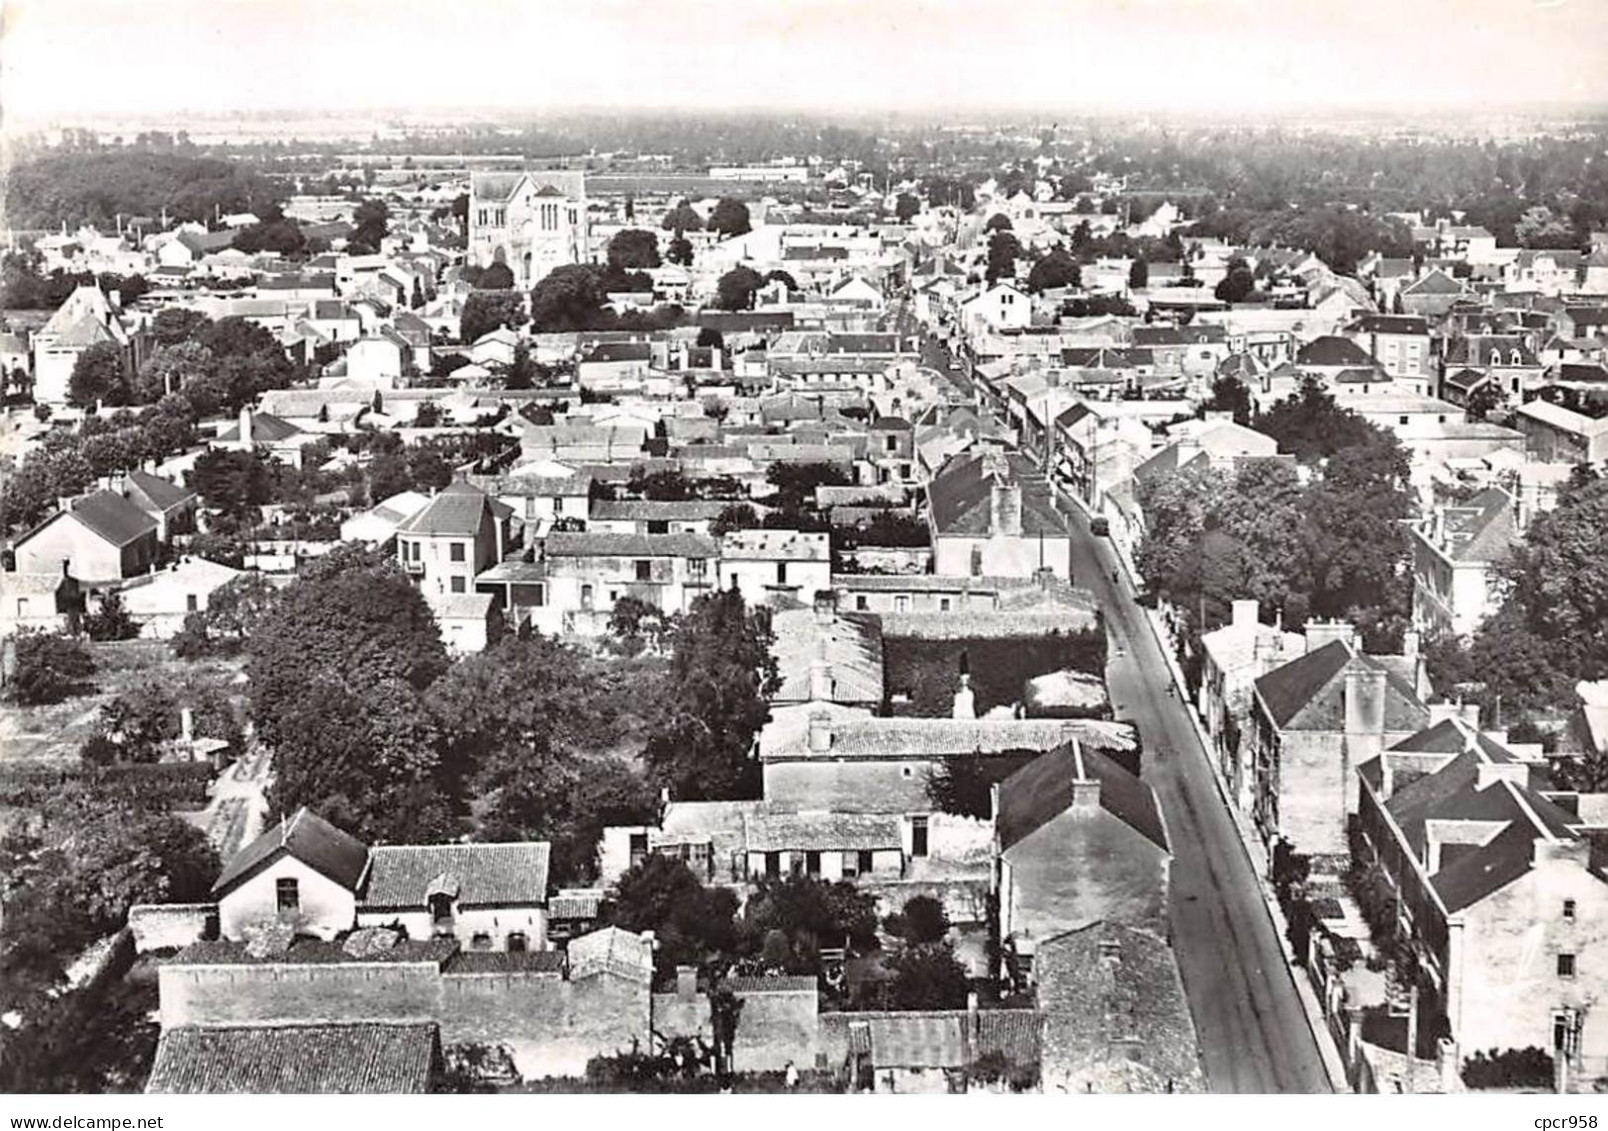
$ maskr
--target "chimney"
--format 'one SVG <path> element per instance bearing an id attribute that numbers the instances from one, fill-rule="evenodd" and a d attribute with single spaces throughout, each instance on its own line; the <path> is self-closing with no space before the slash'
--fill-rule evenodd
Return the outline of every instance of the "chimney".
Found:
<path id="1" fill-rule="evenodd" d="M 1386 673 L 1382 670 L 1355 660 L 1345 671 L 1344 700 L 1344 725 L 1348 744 L 1354 737 L 1371 739 L 1376 747 L 1383 736 L 1386 692 Z M 1352 765 L 1358 764 L 1367 758 L 1353 753 Z"/>
<path id="2" fill-rule="evenodd" d="M 719 347 L 711 347 L 710 354 L 710 368 L 718 371 L 723 368 L 723 350 Z"/>
<path id="3" fill-rule="evenodd" d="M 1504 728 L 1500 729 L 1487 729 L 1482 732 L 1484 737 L 1500 745 L 1507 745 L 1508 741 L 1508 731 Z"/>
<path id="4" fill-rule="evenodd" d="M 1443 702 L 1428 704 L 1428 726 L 1432 727 L 1446 721 L 1453 719 L 1460 719 L 1464 708 L 1462 704 L 1455 702 Z"/>
<path id="5" fill-rule="evenodd" d="M 651 343 L 651 367 L 662 372 L 669 369 L 669 341 L 662 338 L 656 338 Z"/>
<path id="6" fill-rule="evenodd" d="M 242 406 L 239 415 L 238 429 L 240 442 L 243 448 L 248 447 L 253 443 L 252 428 L 252 413 L 249 406 Z"/>
<path id="7" fill-rule="evenodd" d="M 1331 621 L 1309 621 L 1305 627 L 1305 633 L 1308 653 L 1312 653 L 1336 640 L 1342 640 L 1349 648 L 1354 644 L 1355 634 L 1353 626 L 1347 622 L 1340 620 Z"/>
<path id="8" fill-rule="evenodd" d="M 1523 762 L 1494 762 L 1481 759 L 1476 768 L 1476 790 L 1481 791 L 1501 781 L 1508 781 L 1516 786 L 1528 787 L 1531 766 Z"/>
<path id="9" fill-rule="evenodd" d="M 959 720 L 968 720 L 976 718 L 975 695 L 970 686 L 970 678 L 968 673 L 962 672 L 960 676 L 960 686 L 954 697 L 951 718 Z"/>
<path id="10" fill-rule="evenodd" d="M 991 489 L 990 512 L 990 530 L 992 534 L 1019 537 L 1022 533 L 1022 491 L 1019 484 L 1003 485 L 996 483 Z"/>
<path id="11" fill-rule="evenodd" d="M 816 590 L 813 601 L 814 616 L 816 624 L 824 627 L 832 624 L 835 619 L 837 610 L 837 595 L 835 590 L 830 589 Z"/>
<path id="12" fill-rule="evenodd" d="M 1259 603 L 1255 600 L 1246 599 L 1231 601 L 1231 625 L 1236 629 L 1253 629 L 1258 625 Z"/>
<path id="13" fill-rule="evenodd" d="M 817 658 L 811 661 L 809 681 L 809 694 L 811 701 L 830 702 L 834 699 L 835 683 L 831 662 L 823 658 Z"/>
<path id="14" fill-rule="evenodd" d="M 1438 1040 L 1436 1062 L 1442 1094 L 1451 1094 L 1462 1090 L 1460 1079 L 1460 1061 L 1457 1044 L 1451 1037 L 1443 1037 Z"/>
<path id="15" fill-rule="evenodd" d="M 1099 779 L 1080 777 L 1073 782 L 1073 797 L 1072 808 L 1075 813 L 1090 813 L 1100 808 L 1101 787 Z"/>
<path id="16" fill-rule="evenodd" d="M 833 738 L 830 713 L 823 711 L 811 712 L 808 724 L 808 748 L 813 753 L 824 753 L 831 749 Z"/>
<path id="17" fill-rule="evenodd" d="M 1478 729 L 1480 720 L 1480 709 L 1478 703 L 1470 703 L 1461 705 L 1460 715 L 1464 723 L 1472 729 Z"/>
<path id="18" fill-rule="evenodd" d="M 695 1000 L 697 995 L 697 967 L 690 965 L 677 965 L 676 970 L 676 995 L 679 1002 L 691 1002 Z"/>
<path id="19" fill-rule="evenodd" d="M 677 362 L 677 369 L 684 371 L 690 368 L 690 348 L 688 343 L 684 340 L 678 343 Z"/>
<path id="20" fill-rule="evenodd" d="M 1420 656 L 1421 646 L 1421 635 L 1417 629 L 1408 629 L 1403 632 L 1402 655 L 1407 658 L 1415 659 Z"/>
<path id="21" fill-rule="evenodd" d="M 181 741 L 187 745 L 194 741 L 194 721 L 193 710 L 189 707 L 182 707 L 180 713 Z"/>

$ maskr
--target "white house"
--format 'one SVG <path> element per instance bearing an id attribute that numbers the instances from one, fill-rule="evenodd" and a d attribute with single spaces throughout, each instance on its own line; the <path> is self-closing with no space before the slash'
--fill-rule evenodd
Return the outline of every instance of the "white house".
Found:
<path id="1" fill-rule="evenodd" d="M 776 529 L 753 529 L 729 532 L 722 539 L 718 571 L 720 587 L 739 589 L 748 605 L 770 604 L 811 603 L 816 592 L 831 589 L 831 557 L 830 534 Z"/>
<path id="2" fill-rule="evenodd" d="M 963 326 L 969 333 L 979 333 L 992 330 L 1023 329 L 1031 324 L 1032 300 L 1024 293 L 1008 283 L 997 283 L 961 303 L 960 307 Z"/>

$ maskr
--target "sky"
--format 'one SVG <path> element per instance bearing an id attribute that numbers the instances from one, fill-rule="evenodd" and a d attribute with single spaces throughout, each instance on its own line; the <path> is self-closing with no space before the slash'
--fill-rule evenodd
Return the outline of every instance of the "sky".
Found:
<path id="1" fill-rule="evenodd" d="M 105 115 L 243 110 L 500 109 L 769 107 L 877 113 L 969 108 L 1247 114 L 1277 109 L 1458 110 L 1490 104 L 1608 103 L 1608 0 L 317 0 L 1 0 L 0 107 L 11 127 Z"/>

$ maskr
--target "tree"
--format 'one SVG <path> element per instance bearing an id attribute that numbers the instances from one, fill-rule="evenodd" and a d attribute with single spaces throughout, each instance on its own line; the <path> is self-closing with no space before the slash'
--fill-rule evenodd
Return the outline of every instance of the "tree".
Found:
<path id="1" fill-rule="evenodd" d="M 907 192 L 898 194 L 895 203 L 895 217 L 900 224 L 907 223 L 921 211 L 921 204 L 919 198 Z"/>
<path id="2" fill-rule="evenodd" d="M 682 199 L 677 205 L 668 212 L 661 223 L 661 229 L 677 232 L 678 238 L 681 233 L 689 231 L 701 231 L 705 227 L 702 219 L 686 200 Z"/>
<path id="3" fill-rule="evenodd" d="M 752 230 L 748 207 L 740 200 L 730 197 L 722 197 L 717 202 L 711 213 L 707 227 L 724 238 L 728 238 L 746 234 Z"/>
<path id="4" fill-rule="evenodd" d="M 1001 231 L 1011 231 L 1013 227 L 1011 220 L 1002 213 L 994 213 L 986 223 L 984 230 L 989 233 Z"/>
<path id="5" fill-rule="evenodd" d="M 946 759 L 938 769 L 930 775 L 926 785 L 927 797 L 939 811 L 950 814 L 985 819 L 992 817 L 992 787 L 999 779 L 985 771 L 981 758 L 966 756 Z"/>
<path id="6" fill-rule="evenodd" d="M 164 396 L 184 391 L 200 395 L 191 404 L 197 415 L 210 415 L 219 409 L 204 380 L 215 370 L 216 360 L 209 349 L 195 341 L 183 341 L 174 344 L 159 346 L 148 355 L 137 372 L 134 384 L 135 399 L 141 403 L 150 404 L 161 400 Z"/>
<path id="7" fill-rule="evenodd" d="M 477 290 L 496 291 L 512 290 L 515 285 L 515 278 L 511 269 L 504 262 L 498 261 L 493 263 L 480 274 L 474 285 Z"/>
<path id="8" fill-rule="evenodd" d="M 690 267 L 694 259 L 694 249 L 692 243 L 683 235 L 681 231 L 677 230 L 674 236 L 667 246 L 665 256 L 668 262 L 685 267 Z"/>
<path id="9" fill-rule="evenodd" d="M 1253 413 L 1253 405 L 1249 389 L 1236 377 L 1226 375 L 1215 380 L 1212 385 L 1212 396 L 1202 404 L 1202 412 L 1231 412 L 1234 423 L 1249 428 Z"/>
<path id="10" fill-rule="evenodd" d="M 488 333 L 501 328 L 518 328 L 524 322 L 524 307 L 523 296 L 515 290 L 482 291 L 478 290 L 466 297 L 460 321 L 460 341 L 471 343 Z"/>
<path id="11" fill-rule="evenodd" d="M 85 631 L 93 641 L 112 641 L 133 639 L 139 635 L 140 627 L 126 610 L 120 593 L 114 590 L 104 596 L 96 612 L 86 615 L 84 622 Z"/>
<path id="12" fill-rule="evenodd" d="M 229 516 L 238 518 L 271 501 L 273 494 L 273 475 L 266 461 L 254 452 L 218 449 L 205 452 L 197 459 L 190 477 L 191 484 L 207 506 Z"/>
<path id="13" fill-rule="evenodd" d="M 1010 230 L 996 230 L 989 239 L 985 277 L 988 282 L 992 283 L 1000 279 L 1012 279 L 1015 275 L 1015 264 L 1022 254 L 1022 247 L 1017 237 Z"/>
<path id="14" fill-rule="evenodd" d="M 93 659 L 81 643 L 65 635 L 35 631 L 21 631 L 15 637 L 15 669 L 6 693 L 14 702 L 26 706 L 57 703 L 86 690 L 86 681 L 97 671 Z"/>
<path id="15" fill-rule="evenodd" d="M 306 237 L 296 223 L 280 214 L 266 217 L 257 223 L 237 232 L 231 244 L 235 249 L 250 254 L 266 252 L 283 256 L 300 256 L 306 252 Z"/>
<path id="16" fill-rule="evenodd" d="M 711 535 L 718 538 L 734 530 L 757 529 L 761 524 L 760 519 L 754 507 L 746 503 L 734 503 L 725 507 L 713 521 L 710 528 Z"/>
<path id="17" fill-rule="evenodd" d="M 717 304 L 722 310 L 737 311 L 752 309 L 757 292 L 764 283 L 763 277 L 753 269 L 740 264 L 723 274 L 717 282 Z"/>
<path id="18" fill-rule="evenodd" d="M 752 797 L 757 785 L 754 762 L 748 756 L 754 736 L 769 716 L 767 700 L 779 684 L 768 615 L 762 610 L 748 611 L 739 591 L 726 590 L 699 596 L 672 632 L 673 656 L 668 684 L 670 691 L 660 724 L 644 750 L 644 759 L 654 777 L 683 799 Z"/>
<path id="19" fill-rule="evenodd" d="M 1033 264 L 1026 281 L 1026 288 L 1029 293 L 1038 293 L 1045 290 L 1080 286 L 1081 268 L 1075 259 L 1063 249 L 1056 248 Z"/>
<path id="20" fill-rule="evenodd" d="M 554 269 L 538 282 L 531 295 L 532 322 L 534 331 L 541 333 L 564 332 L 591 328 L 599 318 L 605 299 L 595 269 L 584 265 L 563 265 Z"/>
<path id="21" fill-rule="evenodd" d="M 1368 441 L 1372 427 L 1358 415 L 1340 406 L 1318 380 L 1308 377 L 1294 396 L 1279 401 L 1266 413 L 1256 417 L 1255 428 L 1278 441 L 1281 452 L 1295 456 L 1302 463 L 1314 463 L 1344 448 Z"/>
<path id="22" fill-rule="evenodd" d="M 148 331 L 156 347 L 174 346 L 195 341 L 212 324 L 212 320 L 202 312 L 180 307 L 166 307 L 156 313 Z"/>
<path id="23" fill-rule="evenodd" d="M 273 334 L 263 327 L 238 316 L 231 316 L 205 327 L 197 340 L 214 356 L 214 372 L 201 378 L 187 393 L 199 401 L 195 388 L 204 386 L 203 396 L 226 412 L 233 412 L 253 401 L 263 392 L 287 387 L 298 372 Z"/>
<path id="24" fill-rule="evenodd" d="M 206 609 L 187 615 L 182 631 L 172 641 L 175 652 L 183 658 L 190 659 L 205 655 L 234 655 L 242 650 L 278 594 L 278 587 L 259 571 L 248 571 L 226 582 L 210 595 Z"/>
<path id="25" fill-rule="evenodd" d="M 886 1005 L 896 1010 L 951 1010 L 965 1008 L 970 985 L 965 970 L 956 959 L 952 948 L 947 943 L 929 943 L 918 945 L 908 945 L 885 959 L 883 965 L 895 975 L 886 988 Z"/>
<path id="26" fill-rule="evenodd" d="M 778 281 L 784 284 L 790 293 L 797 292 L 801 289 L 795 277 L 784 269 L 773 269 L 765 274 L 764 281 L 767 285 Z"/>
<path id="27" fill-rule="evenodd" d="M 80 408 L 92 408 L 102 402 L 113 405 L 129 404 L 131 395 L 122 349 L 114 342 L 97 342 L 81 352 L 75 361 L 68 382 L 68 402 Z"/>
<path id="28" fill-rule="evenodd" d="M 761 879 L 744 908 L 742 927 L 749 951 L 760 948 L 767 965 L 782 965 L 788 973 L 811 974 L 820 972 L 820 949 L 843 947 L 860 954 L 876 949 L 876 897 L 846 881 L 827 881 L 803 875 Z"/>
<path id="29" fill-rule="evenodd" d="M 1236 256 L 1229 260 L 1224 278 L 1219 282 L 1214 290 L 1214 295 L 1217 299 L 1231 304 L 1243 302 L 1255 289 L 1255 278 L 1254 273 L 1245 260 Z"/>
<path id="30" fill-rule="evenodd" d="M 1487 379 L 1477 384 L 1467 397 L 1466 408 L 1469 415 L 1474 420 L 1486 420 L 1490 414 L 1503 406 L 1504 398 L 1500 385 L 1496 380 Z"/>
<path id="31" fill-rule="evenodd" d="M 943 941 L 951 925 L 940 900 L 930 896 L 918 895 L 906 900 L 900 913 L 889 917 L 888 925 L 891 932 L 899 936 L 909 945 L 926 945 Z"/>
<path id="32" fill-rule="evenodd" d="M 344 547 L 319 560 L 282 591 L 259 622 L 247 646 L 252 715 L 260 737 L 274 750 L 275 777 L 270 802 L 282 813 L 307 804 L 338 825 L 365 839 L 418 842 L 454 834 L 457 824 L 453 809 L 455 783 L 440 763 L 440 733 L 421 696 L 447 665 L 436 621 L 418 591 L 394 561 L 372 552 Z"/>
<path id="33" fill-rule="evenodd" d="M 625 229 L 612 237 L 608 245 L 607 264 L 611 269 L 622 271 L 658 268 L 661 264 L 658 238 L 653 232 L 642 229 Z"/>
<path id="34" fill-rule="evenodd" d="M 614 925 L 629 932 L 655 931 L 656 965 L 661 975 L 673 973 L 677 965 L 696 965 L 734 949 L 736 937 L 734 918 L 739 904 L 734 893 L 723 887 L 709 888 L 679 859 L 660 853 L 650 853 L 620 876 L 606 917 Z"/>
<path id="35" fill-rule="evenodd" d="M 1148 263 L 1142 255 L 1134 259 L 1130 265 L 1128 281 L 1128 285 L 1131 290 L 1142 290 L 1148 287 L 1149 270 Z"/>
<path id="36" fill-rule="evenodd" d="M 724 340 L 722 332 L 716 328 L 708 326 L 702 326 L 699 331 L 695 344 L 696 347 L 701 349 L 705 348 L 724 349 Z"/>
<path id="37" fill-rule="evenodd" d="M 353 218 L 354 229 L 349 239 L 349 244 L 357 245 L 371 253 L 378 251 L 389 230 L 389 209 L 385 201 L 375 198 L 367 198 L 354 209 Z"/>

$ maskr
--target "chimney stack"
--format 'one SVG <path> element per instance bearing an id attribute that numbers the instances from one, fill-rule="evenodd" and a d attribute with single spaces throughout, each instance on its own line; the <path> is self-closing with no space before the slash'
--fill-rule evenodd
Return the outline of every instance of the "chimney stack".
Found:
<path id="1" fill-rule="evenodd" d="M 1019 484 L 1004 485 L 997 483 L 991 489 L 990 510 L 990 532 L 995 535 L 1019 537 L 1023 533 L 1022 514 L 1022 490 Z"/>
<path id="2" fill-rule="evenodd" d="M 1420 655 L 1421 639 L 1419 631 L 1415 629 L 1408 629 L 1403 632 L 1402 655 L 1408 658 L 1416 658 Z"/>
<path id="3" fill-rule="evenodd" d="M 830 713 L 823 711 L 816 711 L 809 716 L 808 729 L 808 748 L 813 753 L 824 753 L 831 749 L 833 738 Z"/>
<path id="4" fill-rule="evenodd" d="M 960 687 L 955 693 L 952 709 L 952 718 L 959 720 L 968 720 L 976 718 L 975 695 L 970 686 L 970 678 L 968 673 L 962 672 L 960 676 Z"/>
<path id="5" fill-rule="evenodd" d="M 811 663 L 809 681 L 809 694 L 811 701 L 822 702 L 830 702 L 834 699 L 835 682 L 831 663 L 824 658 L 815 658 Z"/>
<path id="6" fill-rule="evenodd" d="M 1258 625 L 1259 603 L 1253 599 L 1231 601 L 1231 626 L 1237 629 L 1253 629 Z"/>
<path id="7" fill-rule="evenodd" d="M 837 595 L 835 589 L 816 590 L 813 601 L 814 616 L 816 624 L 823 627 L 830 626 L 835 620 L 837 609 Z"/>
<path id="8" fill-rule="evenodd" d="M 252 414 L 250 406 L 242 406 L 240 410 L 238 427 L 240 443 L 243 449 L 248 449 L 253 445 L 252 426 Z"/>
<path id="9" fill-rule="evenodd" d="M 1073 783 L 1073 795 L 1072 808 L 1075 813 L 1088 813 L 1098 810 L 1100 806 L 1101 786 L 1099 779 L 1082 776 L 1080 758 L 1080 775 Z"/>
<path id="10" fill-rule="evenodd" d="M 183 707 L 180 712 L 181 740 L 187 745 L 194 741 L 194 719 L 193 710 L 189 707 Z"/>

